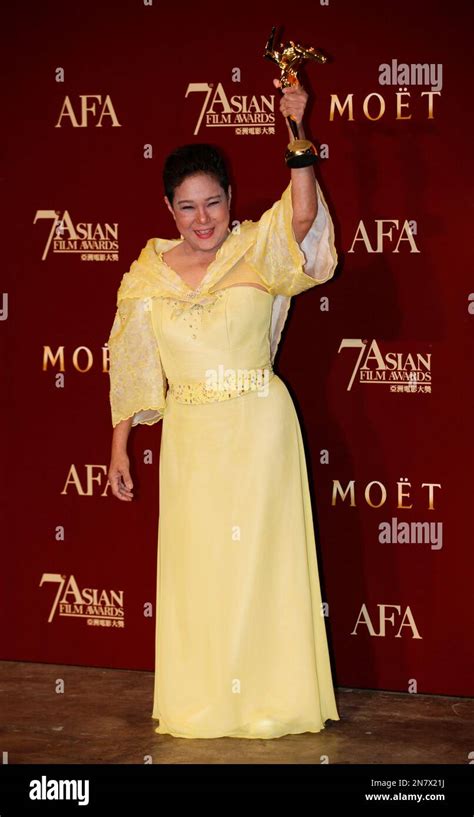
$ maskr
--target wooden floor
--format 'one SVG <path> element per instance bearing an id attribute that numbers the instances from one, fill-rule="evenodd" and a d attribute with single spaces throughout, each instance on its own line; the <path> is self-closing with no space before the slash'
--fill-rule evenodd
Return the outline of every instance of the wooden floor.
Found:
<path id="1" fill-rule="evenodd" d="M 1 718 L 0 727 L 3 762 L 11 764 L 42 763 L 143 764 L 150 755 L 153 763 L 183 764 L 192 763 L 220 764 L 257 763 L 319 764 L 326 755 L 330 764 L 467 764 L 469 753 L 474 752 L 474 699 L 341 688 L 337 690 L 338 707 L 341 718 L 339 722 L 327 722 L 326 729 L 319 733 L 288 736 L 271 740 L 252 740 L 225 738 L 210 740 L 191 740 L 156 734 L 151 716 L 153 685 L 153 673 L 144 672 L 0 661 Z M 61 680 L 64 684 L 64 692 L 56 692 Z"/>

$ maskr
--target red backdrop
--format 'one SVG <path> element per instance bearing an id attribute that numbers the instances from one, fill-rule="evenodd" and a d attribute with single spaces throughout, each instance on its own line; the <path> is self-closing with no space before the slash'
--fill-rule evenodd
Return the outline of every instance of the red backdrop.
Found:
<path id="1" fill-rule="evenodd" d="M 130 505 L 113 499 L 106 483 L 111 438 L 106 343 L 113 320 L 118 283 L 150 236 L 176 236 L 162 197 L 161 170 L 164 157 L 175 145 L 207 140 L 222 147 L 233 169 L 233 219 L 258 218 L 281 194 L 289 179 L 283 156 L 287 135 L 272 82 L 278 68 L 261 57 L 272 24 L 286 24 L 281 36 L 323 49 L 330 59 L 325 66 L 307 65 L 302 77 L 311 97 L 306 126 L 322 153 L 317 172 L 334 218 L 340 262 L 334 280 L 294 299 L 276 363 L 297 404 L 307 448 L 322 581 L 337 684 L 346 686 L 465 695 L 474 693 L 472 658 L 472 544 L 473 392 L 472 383 L 474 300 L 470 256 L 472 233 L 470 83 L 470 3 L 422 0 L 310 3 L 291 10 L 287 2 L 178 4 L 49 1 L 10 7 L 4 35 L 10 73 L 4 92 L 6 202 L 0 333 L 4 364 L 2 504 L 4 513 L 2 658 L 124 668 L 153 669 L 160 425 L 133 429 L 129 443 L 137 497 Z"/>

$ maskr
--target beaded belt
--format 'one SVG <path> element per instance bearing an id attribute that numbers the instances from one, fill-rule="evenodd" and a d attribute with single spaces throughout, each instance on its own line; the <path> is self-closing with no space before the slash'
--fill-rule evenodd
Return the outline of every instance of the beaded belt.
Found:
<path id="1" fill-rule="evenodd" d="M 269 382 L 274 375 L 271 363 L 264 367 L 255 369 L 228 369 L 214 372 L 216 376 L 210 377 L 208 381 L 181 383 L 169 383 L 168 391 L 177 402 L 192 404 L 205 403 L 221 401 L 241 396 L 250 391 L 257 391 L 264 395 Z"/>

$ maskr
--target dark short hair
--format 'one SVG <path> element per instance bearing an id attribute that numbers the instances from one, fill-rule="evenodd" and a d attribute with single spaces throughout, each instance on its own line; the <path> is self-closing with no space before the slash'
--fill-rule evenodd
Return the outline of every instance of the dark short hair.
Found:
<path id="1" fill-rule="evenodd" d="M 217 148 L 210 144 L 204 143 L 194 143 L 181 146 L 168 155 L 165 161 L 163 169 L 163 177 L 164 191 L 172 205 L 175 190 L 186 177 L 199 173 L 203 173 L 214 177 L 227 195 L 229 186 L 229 178 L 226 163 L 222 155 Z"/>

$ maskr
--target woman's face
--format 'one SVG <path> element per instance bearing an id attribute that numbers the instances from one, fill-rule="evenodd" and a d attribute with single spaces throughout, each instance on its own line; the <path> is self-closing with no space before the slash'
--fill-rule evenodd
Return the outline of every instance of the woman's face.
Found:
<path id="1" fill-rule="evenodd" d="M 181 184 L 175 188 L 172 206 L 165 195 L 165 201 L 175 220 L 178 231 L 193 250 L 198 250 L 208 252 L 215 252 L 227 238 L 230 214 L 229 210 L 231 193 L 230 186 L 228 196 L 215 177 L 202 173 L 198 173 L 185 178 Z"/>

